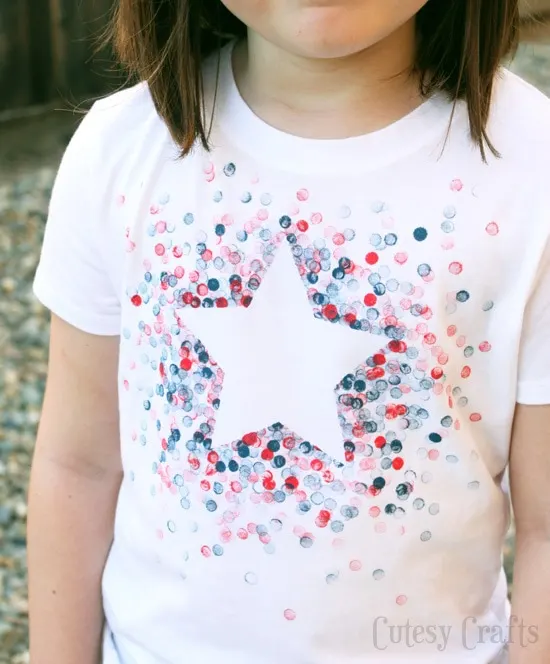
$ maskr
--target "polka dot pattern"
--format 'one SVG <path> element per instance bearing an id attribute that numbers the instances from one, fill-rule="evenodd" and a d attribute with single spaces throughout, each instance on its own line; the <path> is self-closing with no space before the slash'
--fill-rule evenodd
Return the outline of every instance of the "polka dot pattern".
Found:
<path id="1" fill-rule="evenodd" d="M 329 542 L 334 548 L 345 547 L 355 523 L 366 518 L 374 538 L 413 532 L 415 540 L 428 550 L 438 538 L 438 523 L 444 507 L 426 494 L 426 485 L 438 481 L 442 468 L 465 463 L 453 437 L 461 426 L 476 426 L 484 417 L 471 406 L 466 387 L 479 359 L 493 350 L 490 339 L 468 339 L 459 315 L 470 307 L 480 316 L 490 316 L 495 301 L 478 297 L 476 284 L 470 278 L 464 247 L 447 242 L 462 221 L 458 199 L 466 190 L 458 178 L 449 183 L 449 204 L 439 209 L 438 217 L 413 228 L 389 223 L 390 204 L 380 201 L 369 202 L 364 211 L 381 217 L 369 236 L 361 229 L 354 205 L 345 203 L 335 210 L 336 222 L 326 212 L 303 212 L 316 202 L 306 186 L 297 189 L 290 205 L 256 184 L 238 193 L 238 205 L 229 215 L 224 204 L 232 192 L 227 183 L 238 179 L 240 165 L 230 162 L 205 166 L 204 177 L 211 186 L 211 204 L 220 208 L 207 224 L 195 210 L 179 210 L 177 222 L 160 220 L 170 195 L 162 194 L 150 209 L 150 252 L 143 261 L 140 281 L 127 297 L 135 327 L 122 335 L 137 341 L 136 363 L 147 369 L 149 380 L 139 389 L 141 422 L 135 433 L 135 444 L 154 452 L 149 474 L 153 497 L 161 493 L 177 503 L 186 523 L 192 514 L 198 525 L 194 534 L 207 538 L 186 554 L 214 566 L 237 546 L 255 547 L 267 556 L 277 556 L 282 535 L 291 538 L 294 554 L 301 560 Z M 240 439 L 219 441 L 216 437 L 217 414 L 224 408 L 224 368 L 185 324 L 187 309 L 250 308 L 279 252 L 290 252 L 306 293 L 312 316 L 322 325 L 340 325 L 376 341 L 376 352 L 367 351 L 360 365 L 345 367 L 334 389 L 334 405 L 342 435 L 342 456 L 337 460 L 282 422 L 267 422 L 261 431 L 243 431 Z M 359 551 L 343 560 L 340 570 L 330 568 L 319 575 L 319 584 L 336 585 L 347 573 L 380 585 L 392 577 L 392 570 L 366 565 Z M 434 317 L 434 291 L 440 280 L 448 286 L 444 327 Z M 261 589 L 264 578 L 260 568 L 242 570 L 238 580 L 249 593 Z M 303 616 L 298 605 L 278 607 L 278 621 L 297 624 Z M 165 519 L 158 527 L 162 537 L 178 538 L 182 529 L 177 518 Z M 491 220 L 479 232 L 487 243 L 498 242 L 499 224 Z M 433 253 L 445 242 L 445 256 L 437 261 Z M 481 484 L 473 477 L 464 488 L 476 491 Z M 394 603 L 404 606 L 409 597 L 399 593 Z"/>

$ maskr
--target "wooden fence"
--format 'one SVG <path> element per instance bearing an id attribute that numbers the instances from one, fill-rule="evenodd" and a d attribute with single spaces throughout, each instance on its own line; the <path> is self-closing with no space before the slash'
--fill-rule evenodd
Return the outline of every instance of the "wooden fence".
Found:
<path id="1" fill-rule="evenodd" d="M 0 111 L 48 103 L 59 98 L 75 101 L 86 95 L 101 94 L 121 79 L 113 72 L 112 62 L 108 50 L 95 53 L 98 36 L 107 25 L 114 0 L 0 0 Z"/>

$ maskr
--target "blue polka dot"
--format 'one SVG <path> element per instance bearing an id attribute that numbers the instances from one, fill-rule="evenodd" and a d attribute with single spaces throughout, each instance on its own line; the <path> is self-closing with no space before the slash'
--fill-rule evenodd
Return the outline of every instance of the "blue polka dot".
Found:
<path id="1" fill-rule="evenodd" d="M 285 457 L 281 455 L 278 455 L 274 457 L 273 461 L 273 465 L 277 468 L 281 468 L 285 466 L 286 462 L 286 461 Z"/>
<path id="2" fill-rule="evenodd" d="M 414 238 L 418 241 L 423 241 L 427 238 L 428 234 L 427 230 L 423 227 L 419 227 L 414 230 L 413 234 Z"/>

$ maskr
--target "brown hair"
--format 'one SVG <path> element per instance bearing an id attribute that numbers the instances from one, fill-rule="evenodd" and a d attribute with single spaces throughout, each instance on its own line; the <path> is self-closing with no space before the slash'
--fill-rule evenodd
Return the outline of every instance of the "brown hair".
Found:
<path id="1" fill-rule="evenodd" d="M 148 82 L 156 108 L 166 123 L 174 139 L 186 155 L 197 140 L 208 147 L 208 132 L 205 125 L 201 65 L 204 58 L 221 47 L 228 39 L 245 37 L 246 26 L 228 11 L 220 0 L 119 0 L 115 13 L 112 34 L 116 53 L 131 75 Z M 486 146 L 496 155 L 486 130 L 490 110 L 494 79 L 503 58 L 512 52 L 517 43 L 519 20 L 518 0 L 429 0 L 417 15 L 418 44 L 415 67 L 421 75 L 421 92 L 427 96 L 436 91 L 446 92 L 453 101 L 465 100 L 468 108 L 471 135 L 485 159 Z"/>

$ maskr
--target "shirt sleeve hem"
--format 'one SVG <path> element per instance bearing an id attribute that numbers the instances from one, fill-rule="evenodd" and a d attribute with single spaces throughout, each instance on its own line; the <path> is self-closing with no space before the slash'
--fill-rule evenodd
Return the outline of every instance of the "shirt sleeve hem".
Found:
<path id="1" fill-rule="evenodd" d="M 51 289 L 42 283 L 36 281 L 33 285 L 33 292 L 38 301 L 52 313 L 74 327 L 86 333 L 98 336 L 120 336 L 120 319 L 118 315 L 113 315 L 105 314 L 101 316 L 93 315 L 77 307 L 69 305 L 65 302 L 60 302 L 58 298 Z"/>
<path id="2" fill-rule="evenodd" d="M 537 382 L 527 382 L 518 384 L 516 400 L 518 404 L 527 405 L 550 405 L 550 381 L 541 381 Z"/>

